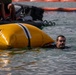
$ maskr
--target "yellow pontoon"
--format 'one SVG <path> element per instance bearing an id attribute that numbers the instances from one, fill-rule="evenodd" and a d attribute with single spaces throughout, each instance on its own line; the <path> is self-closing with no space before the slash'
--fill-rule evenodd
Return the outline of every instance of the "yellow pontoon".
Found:
<path id="1" fill-rule="evenodd" d="M 18 48 L 33 47 L 42 47 L 43 45 L 51 42 L 52 43 L 55 41 L 49 36 L 41 30 L 38 28 L 29 24 L 21 23 L 10 23 L 12 24 L 8 24 L 0 25 L 0 49 L 5 49 L 14 48 Z"/>

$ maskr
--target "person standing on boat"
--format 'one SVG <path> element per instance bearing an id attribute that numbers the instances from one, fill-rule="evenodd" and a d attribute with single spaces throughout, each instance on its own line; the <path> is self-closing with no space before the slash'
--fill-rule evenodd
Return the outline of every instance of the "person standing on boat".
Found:
<path id="1" fill-rule="evenodd" d="M 12 5 L 12 0 L 0 0 L 0 16 L 5 20 L 8 18 L 6 17 L 10 17 L 11 20 L 15 20 L 15 9 L 13 3 Z"/>

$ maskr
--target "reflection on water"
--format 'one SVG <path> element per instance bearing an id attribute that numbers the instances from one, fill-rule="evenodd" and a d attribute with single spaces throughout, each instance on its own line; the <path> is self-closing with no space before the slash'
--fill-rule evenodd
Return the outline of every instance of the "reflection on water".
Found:
<path id="1" fill-rule="evenodd" d="M 7 50 L 7 51 L 6 50 L 3 51 L 3 50 L 0 50 L 0 75 L 24 75 L 20 73 L 19 71 L 22 71 L 23 72 L 23 71 L 31 71 L 31 69 L 27 69 L 27 67 L 26 67 L 27 65 L 33 65 L 36 64 L 36 61 L 35 60 L 34 61 L 32 60 L 31 62 L 30 59 L 25 59 L 26 56 L 28 56 L 28 54 L 30 54 L 30 53 L 28 53 L 29 50 L 28 51 L 27 50 L 23 50 L 21 51 L 17 49 L 16 51 L 15 49 L 13 51 L 9 51 Z M 37 49 L 35 50 L 35 49 L 32 49 L 33 52 L 38 52 L 36 54 L 40 52 L 40 50 Z M 25 58 L 24 55 L 25 55 Z M 24 72 L 24 73 L 26 73 Z M 26 54 L 26 55 L 25 54 Z M 25 66 L 25 67 L 24 67 Z"/>
<path id="2" fill-rule="evenodd" d="M 3 74 L 8 75 L 12 75 L 9 73 L 5 73 L 11 71 L 11 68 L 9 67 L 7 67 L 10 62 L 9 58 L 10 60 L 9 56 L 10 56 L 8 51 L 0 51 L 0 75 L 5 75 Z"/>
<path id="3" fill-rule="evenodd" d="M 18 49 L 10 50 L 0 51 L 0 75 L 76 75 L 76 16 L 75 18 L 76 12 L 48 12 L 44 13 L 44 19 L 43 17 L 44 21 L 46 18 L 49 22 L 50 20 L 55 22 L 57 24 L 54 26 L 49 26 L 44 28 L 43 31 L 45 32 L 54 39 L 56 39 L 56 38 L 59 34 L 63 34 L 66 37 L 67 41 L 66 45 L 71 47 L 72 48 L 61 50 L 57 49 L 45 48 L 39 48 L 28 50 L 27 49 L 17 50 Z"/>

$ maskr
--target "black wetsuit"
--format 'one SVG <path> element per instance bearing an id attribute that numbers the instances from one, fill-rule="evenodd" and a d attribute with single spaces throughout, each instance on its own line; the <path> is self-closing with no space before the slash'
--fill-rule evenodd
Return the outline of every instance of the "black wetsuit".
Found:
<path id="1" fill-rule="evenodd" d="M 42 48 L 57 48 L 58 49 L 55 43 L 51 45 L 49 44 L 45 44 L 47 45 L 42 46 Z M 64 47 L 59 49 L 66 49 L 71 48 L 67 46 Z"/>

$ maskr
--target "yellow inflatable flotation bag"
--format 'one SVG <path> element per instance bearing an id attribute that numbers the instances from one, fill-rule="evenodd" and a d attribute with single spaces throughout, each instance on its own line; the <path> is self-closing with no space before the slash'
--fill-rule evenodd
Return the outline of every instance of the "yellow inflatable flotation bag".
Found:
<path id="1" fill-rule="evenodd" d="M 29 24 L 21 23 L 10 23 L 12 24 L 8 24 L 0 25 L 0 49 L 5 49 L 14 48 L 18 48 L 33 47 L 41 47 L 46 44 L 49 43 L 54 43 L 54 40 L 49 36 L 41 30 L 38 28 Z"/>

